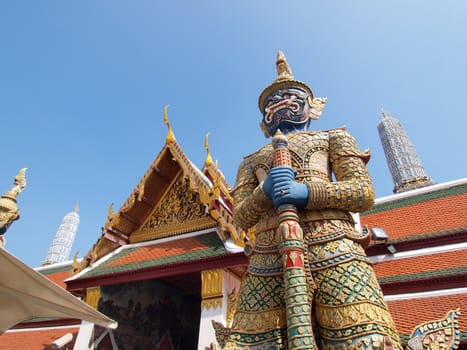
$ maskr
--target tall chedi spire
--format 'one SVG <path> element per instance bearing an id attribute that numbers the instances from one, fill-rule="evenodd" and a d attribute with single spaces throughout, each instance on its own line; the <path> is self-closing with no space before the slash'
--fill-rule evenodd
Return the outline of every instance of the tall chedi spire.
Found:
<path id="1" fill-rule="evenodd" d="M 52 243 L 48 251 L 47 257 L 45 259 L 42 264 L 42 266 L 63 262 L 68 260 L 70 255 L 72 245 L 76 234 L 78 229 L 78 225 L 80 220 L 78 213 L 79 208 L 77 204 L 73 211 L 66 214 L 63 219 L 56 233 Z"/>
<path id="2" fill-rule="evenodd" d="M 408 136 L 398 119 L 391 117 L 382 109 L 381 111 L 382 119 L 377 127 L 382 145 L 394 183 L 394 193 L 400 193 L 434 184 L 434 182 L 428 177 L 415 149 Z"/>

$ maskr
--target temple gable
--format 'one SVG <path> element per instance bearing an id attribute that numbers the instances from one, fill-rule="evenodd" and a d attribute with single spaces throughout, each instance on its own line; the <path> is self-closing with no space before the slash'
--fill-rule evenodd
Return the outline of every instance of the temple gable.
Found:
<path id="1" fill-rule="evenodd" d="M 205 205 L 199 200 L 199 194 L 190 189 L 188 180 L 184 179 L 182 175 L 179 175 L 172 184 L 161 200 L 155 207 L 153 211 L 141 227 L 132 234 L 130 238 L 130 242 L 136 242 L 162 238 L 175 235 L 186 232 L 203 229 L 215 226 L 216 222 L 206 212 Z"/>

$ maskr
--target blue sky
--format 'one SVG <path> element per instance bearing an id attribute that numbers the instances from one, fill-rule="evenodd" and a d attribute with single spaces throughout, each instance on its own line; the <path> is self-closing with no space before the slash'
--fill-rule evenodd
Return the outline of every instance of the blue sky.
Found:
<path id="1" fill-rule="evenodd" d="M 110 202 L 119 209 L 163 146 L 167 130 L 163 122 L 163 106 L 170 103 L 169 116 L 177 140 L 192 161 L 201 168 L 205 160 L 204 137 L 209 131 L 211 152 L 231 185 L 235 183 L 236 169 L 243 156 L 257 149 L 266 142 L 258 126 L 261 117 L 257 107 L 258 95 L 276 78 L 275 61 L 277 50 L 284 51 L 296 79 L 307 82 L 316 96 L 329 97 L 322 118 L 311 125 L 314 130 L 322 130 L 346 125 L 362 149 L 370 147 L 372 154 L 369 168 L 374 180 L 378 198 L 392 194 L 393 183 L 385 161 L 377 130 L 381 107 L 400 120 L 406 129 L 430 177 L 439 183 L 466 177 L 465 140 L 467 100 L 467 2 L 461 1 L 265 1 L 118 1 L 18 1 L 3 2 L 0 6 L 0 144 L 2 155 L 0 190 L 2 194 L 9 189 L 18 170 L 27 166 L 27 187 L 17 200 L 22 216 L 6 233 L 7 249 L 31 266 L 40 266 L 63 216 L 79 203 L 81 221 L 72 253 L 86 254 L 99 237 Z"/>

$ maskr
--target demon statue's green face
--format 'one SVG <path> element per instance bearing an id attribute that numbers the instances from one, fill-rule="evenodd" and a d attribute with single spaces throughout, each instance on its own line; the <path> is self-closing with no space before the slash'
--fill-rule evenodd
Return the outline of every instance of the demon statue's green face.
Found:
<path id="1" fill-rule="evenodd" d="M 309 115 L 311 110 L 309 94 L 305 90 L 298 88 L 284 88 L 273 92 L 264 99 L 263 109 L 263 115 L 262 126 L 268 134 L 272 136 L 279 129 L 286 134 L 295 131 L 302 131 L 307 129 L 309 122 Z"/>

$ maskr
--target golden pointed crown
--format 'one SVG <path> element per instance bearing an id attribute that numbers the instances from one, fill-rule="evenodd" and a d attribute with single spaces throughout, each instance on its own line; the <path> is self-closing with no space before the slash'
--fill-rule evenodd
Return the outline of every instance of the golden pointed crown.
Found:
<path id="1" fill-rule="evenodd" d="M 313 98 L 313 94 L 311 88 L 306 84 L 300 81 L 295 80 L 289 65 L 282 51 L 278 51 L 276 63 L 276 67 L 278 75 L 274 82 L 264 89 L 260 95 L 258 103 L 260 111 L 263 113 L 263 106 L 265 98 L 272 92 L 278 90 L 285 88 L 300 88 L 304 90 L 308 93 L 310 97 L 310 102 Z"/>

